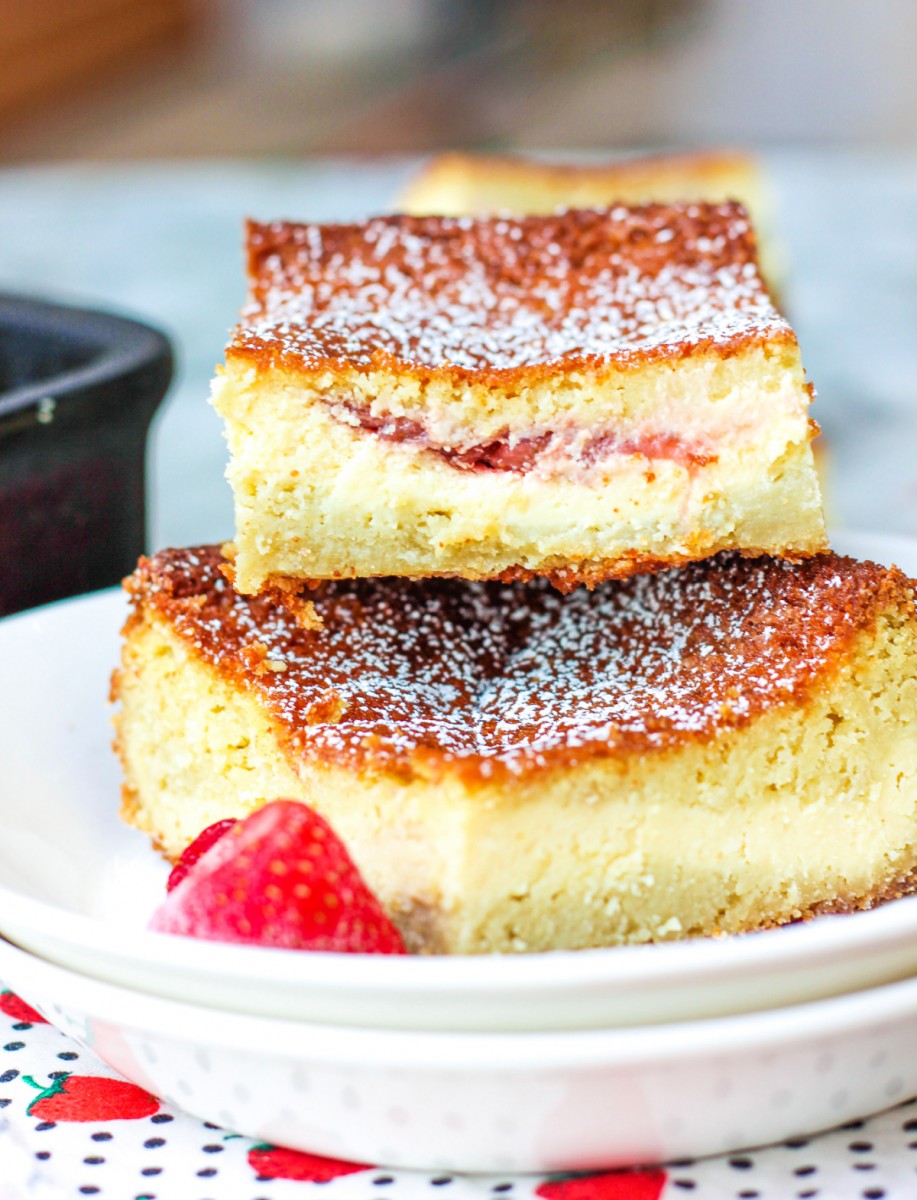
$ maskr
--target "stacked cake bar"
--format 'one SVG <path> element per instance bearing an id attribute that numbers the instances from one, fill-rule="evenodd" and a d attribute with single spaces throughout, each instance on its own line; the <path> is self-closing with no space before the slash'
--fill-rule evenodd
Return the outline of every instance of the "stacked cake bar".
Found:
<path id="1" fill-rule="evenodd" d="M 226 423 L 236 507 L 237 584 L 246 592 L 302 579 L 377 576 L 492 578 L 549 577 L 565 588 L 739 549 L 752 554 L 808 554 L 825 548 L 824 524 L 811 450 L 810 398 L 794 333 L 770 302 L 757 270 L 753 235 L 743 209 L 727 204 L 585 210 L 516 220 L 388 217 L 357 226 L 252 225 L 249 230 L 250 304 L 231 343 L 213 398 Z"/>
<path id="2" fill-rule="evenodd" d="M 234 546 L 165 551 L 142 563 L 127 584 L 133 606 L 115 687 L 127 817 L 174 859 L 204 826 L 286 795 L 303 800 L 329 819 L 414 951 L 459 953 L 575 948 L 743 931 L 878 902 L 912 889 L 917 863 L 917 628 L 913 585 L 897 571 L 828 553 L 810 446 L 809 396 L 795 335 L 767 298 L 745 210 L 729 203 L 616 207 L 529 218 L 382 217 L 355 226 L 250 225 L 250 298 L 213 391 L 228 432 L 237 527 Z"/>

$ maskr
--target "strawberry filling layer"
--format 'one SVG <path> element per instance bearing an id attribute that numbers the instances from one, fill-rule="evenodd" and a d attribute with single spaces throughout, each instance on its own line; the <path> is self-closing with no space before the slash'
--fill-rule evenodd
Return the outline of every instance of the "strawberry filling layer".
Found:
<path id="1" fill-rule="evenodd" d="M 588 468 L 611 456 L 640 456 L 647 459 L 672 461 L 689 469 L 705 466 L 716 461 L 716 457 L 698 444 L 690 443 L 676 434 L 650 432 L 636 436 L 602 432 L 586 437 L 548 431 L 521 437 L 504 437 L 463 447 L 447 445 L 433 439 L 421 421 L 409 417 L 388 415 L 376 416 L 367 409 L 348 403 L 328 405 L 335 418 L 349 425 L 375 434 L 385 440 L 433 453 L 457 469 L 468 471 L 505 471 L 524 473 L 533 469 L 549 453 L 575 460 Z"/>

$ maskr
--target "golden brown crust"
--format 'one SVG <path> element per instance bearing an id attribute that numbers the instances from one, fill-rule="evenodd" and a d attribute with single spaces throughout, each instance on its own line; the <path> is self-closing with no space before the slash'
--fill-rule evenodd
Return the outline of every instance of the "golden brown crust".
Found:
<path id="1" fill-rule="evenodd" d="M 317 630 L 322 628 L 322 621 L 315 608 L 314 604 L 302 595 L 306 587 L 313 586 L 311 582 L 284 576 L 272 577 L 258 592 L 285 608 L 299 627 L 305 630 Z M 220 568 L 222 574 L 232 587 L 236 587 L 235 547 L 231 544 L 224 544 L 221 550 L 224 560 Z"/>
<path id="2" fill-rule="evenodd" d="M 819 915 L 842 914 L 868 910 L 917 892 L 917 864 L 903 872 L 896 874 L 866 893 L 840 892 L 831 898 L 820 902 L 807 909 L 801 919 L 807 920 Z"/>
<path id="3" fill-rule="evenodd" d="M 481 573 L 431 570 L 413 579 L 416 583 L 423 579 L 463 579 L 470 582 L 527 583 L 543 580 L 563 594 L 569 594 L 582 585 L 591 590 L 607 582 L 627 580 L 637 575 L 660 572 L 695 562 L 714 553 L 707 538 L 687 536 L 684 540 L 688 550 L 684 553 L 665 556 L 643 554 L 637 551 L 625 551 L 614 558 L 586 560 L 557 567 L 546 566 L 533 569 L 515 565 L 495 573 Z M 314 579 L 290 576 L 273 576 L 256 594 L 270 596 L 289 607 L 293 596 L 298 592 L 319 588 L 327 579 L 340 580 L 359 578 L 354 574 L 339 573 L 322 579 Z M 781 550 L 781 557 L 791 562 L 798 562 L 828 549 L 826 539 L 821 546 L 799 549 L 790 546 Z M 768 547 L 743 547 L 734 552 L 748 558 L 762 557 L 772 552 Z M 320 627 L 321 617 L 316 614 L 313 621 L 314 627 Z"/>
<path id="4" fill-rule="evenodd" d="M 275 596 L 241 597 L 227 583 L 217 547 L 166 551 L 142 562 L 127 583 L 138 620 L 159 619 L 232 685 L 257 696 L 291 754 L 361 770 L 379 770 L 433 778 L 451 771 L 469 780 L 526 774 L 598 758 L 666 750 L 743 727 L 766 711 L 789 704 L 801 705 L 848 664 L 856 642 L 886 612 L 914 622 L 913 585 L 899 571 L 826 554 L 797 563 L 727 554 L 656 575 L 645 575 L 563 598 L 546 584 L 459 583 L 448 581 L 363 580 L 323 583 L 311 595 L 324 627 L 304 629 Z"/>
<path id="5" fill-rule="evenodd" d="M 563 567 L 533 570 L 520 567 L 509 568 L 495 577 L 500 583 L 529 582 L 540 578 L 545 580 L 562 593 L 568 594 L 581 586 L 593 589 L 606 582 L 625 580 L 637 575 L 668 570 L 696 561 L 710 552 L 710 546 L 701 538 L 688 537 L 684 540 L 690 548 L 688 552 L 664 557 L 645 555 L 635 551 L 628 551 L 613 559 L 588 561 Z M 817 550 L 798 552 L 788 546 L 780 555 L 787 561 L 798 562 L 813 555 Z M 765 556 L 767 549 L 759 547 L 749 547 L 735 552 L 750 559 Z"/>
<path id="6" fill-rule="evenodd" d="M 419 378 L 511 388 L 573 371 L 595 375 L 710 353 L 726 358 L 754 345 L 796 345 L 795 335 L 774 307 L 758 272 L 755 237 L 742 206 L 730 202 L 571 210 L 558 215 L 510 218 L 379 217 L 361 225 L 248 224 L 249 302 L 226 356 L 265 369 L 276 366 L 309 374 L 384 371 Z"/>
<path id="7" fill-rule="evenodd" d="M 137 791 L 131 784 L 124 782 L 121 786 L 121 805 L 120 814 L 121 818 L 126 824 L 140 828 L 137 819 L 142 810 L 142 805 Z M 126 770 L 126 764 L 119 746 L 116 742 L 113 748 L 121 761 L 122 765 Z"/>

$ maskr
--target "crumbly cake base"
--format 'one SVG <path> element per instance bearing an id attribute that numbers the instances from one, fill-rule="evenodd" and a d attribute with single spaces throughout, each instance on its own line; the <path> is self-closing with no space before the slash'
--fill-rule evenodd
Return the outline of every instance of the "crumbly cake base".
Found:
<path id="1" fill-rule="evenodd" d="M 628 944 L 745 931 L 804 918 L 815 913 L 865 907 L 912 889 L 917 863 L 917 620 L 899 605 L 884 608 L 801 697 L 769 707 L 747 723 L 651 752 L 626 750 L 492 778 L 420 759 L 411 771 L 375 768 L 297 754 L 255 689 L 241 687 L 198 652 L 167 617 L 148 608 L 131 621 L 115 688 L 120 704 L 117 745 L 126 774 L 124 815 L 174 859 L 203 826 L 225 817 L 243 815 L 277 796 L 295 796 L 319 810 L 345 839 L 353 857 L 415 951 L 431 953 L 486 953 Z"/>
<path id="2" fill-rule="evenodd" d="M 385 576 L 520 579 L 542 574 L 565 588 L 703 558 L 725 549 L 793 557 L 826 549 L 824 523 L 806 410 L 808 399 L 794 346 L 779 352 L 754 348 L 725 360 L 715 354 L 682 366 L 619 373 L 594 385 L 529 387 L 521 395 L 484 388 L 420 390 L 395 377 L 316 380 L 289 368 L 258 369 L 232 358 L 214 387 L 214 403 L 226 422 L 236 519 L 237 585 L 251 594 L 276 581 Z M 508 425 L 520 435 L 533 428 L 611 429 L 632 450 L 645 440 L 645 452 L 611 451 L 588 464 L 548 457 L 526 470 L 461 470 L 439 452 L 342 421 L 334 408 L 340 397 L 375 394 L 374 408 L 409 422 L 425 421 L 442 445 L 475 435 L 487 441 Z M 700 446 L 695 456 L 658 446 L 660 430 L 679 447 Z"/>

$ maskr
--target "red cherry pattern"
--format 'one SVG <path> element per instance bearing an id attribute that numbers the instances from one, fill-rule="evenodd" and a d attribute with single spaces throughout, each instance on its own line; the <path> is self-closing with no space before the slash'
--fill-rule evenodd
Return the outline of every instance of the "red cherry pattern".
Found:
<path id="1" fill-rule="evenodd" d="M 545 1200 L 659 1200 L 666 1181 L 666 1173 L 660 1169 L 634 1172 L 605 1172 L 597 1174 L 571 1177 L 544 1182 L 536 1188 L 535 1195 Z"/>
<path id="2" fill-rule="evenodd" d="M 47 1023 L 44 1017 L 30 1006 L 17 995 L 10 990 L 0 993 L 0 1010 L 17 1022 L 33 1024 L 43 1024 Z"/>
<path id="3" fill-rule="evenodd" d="M 40 1092 L 28 1106 L 27 1113 L 43 1122 L 94 1122 L 137 1119 L 151 1116 L 159 1110 L 160 1103 L 154 1096 L 126 1080 L 107 1077 L 62 1074 L 45 1088 L 30 1076 L 23 1075 L 23 1081 Z"/>
<path id="4" fill-rule="evenodd" d="M 367 1165 L 274 1146 L 265 1143 L 254 1147 L 248 1153 L 249 1164 L 261 1179 L 280 1179 L 324 1183 L 339 1177 L 373 1169 Z"/>

